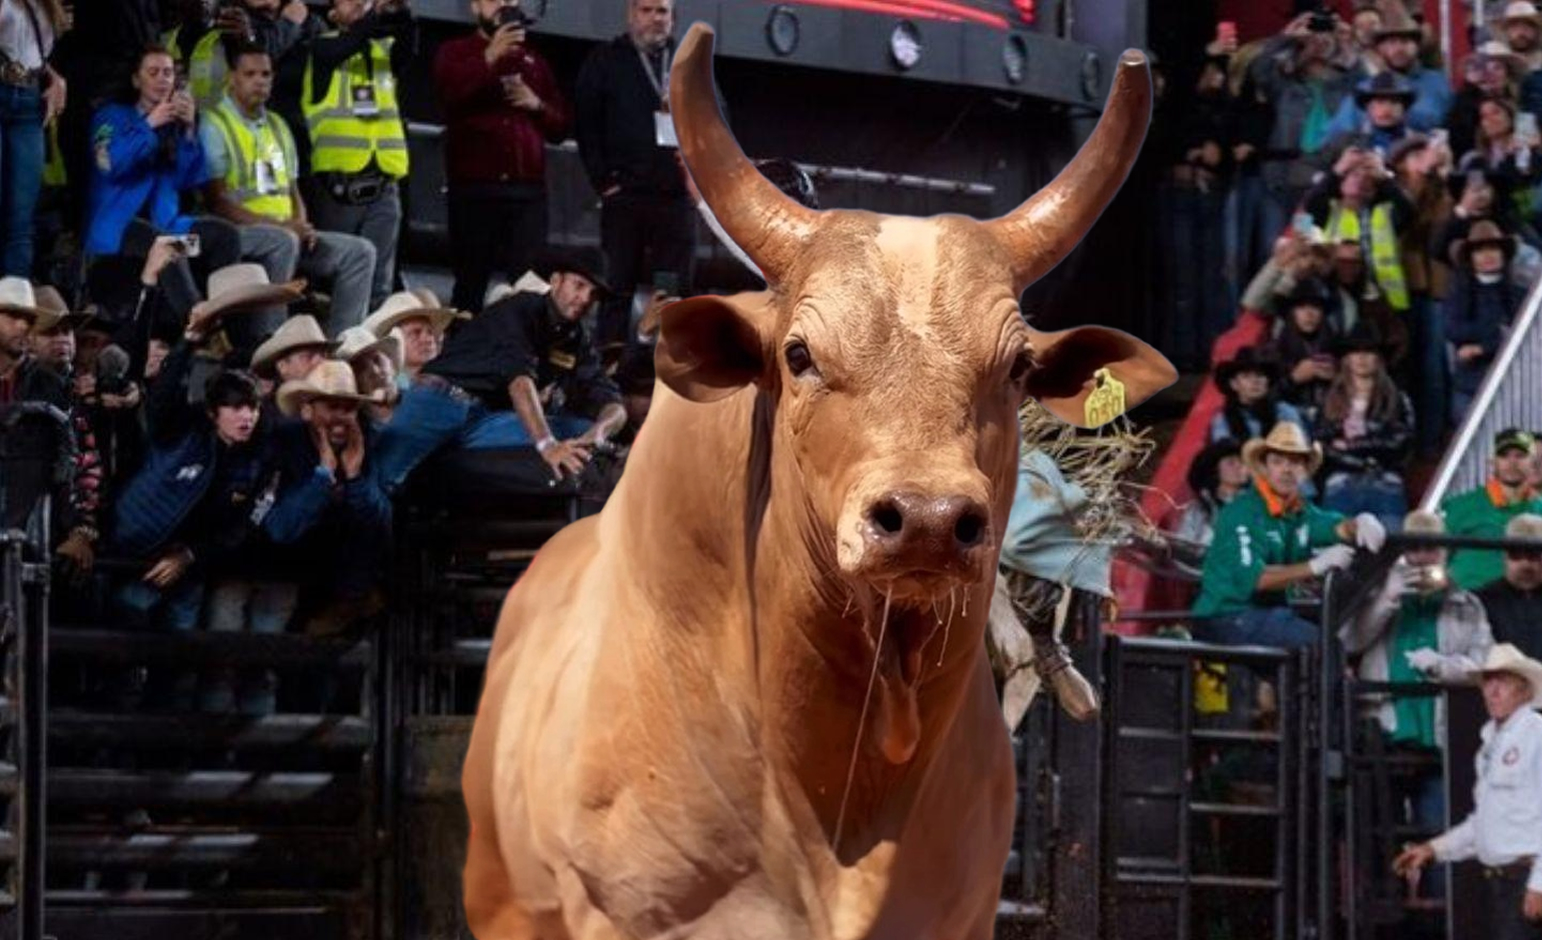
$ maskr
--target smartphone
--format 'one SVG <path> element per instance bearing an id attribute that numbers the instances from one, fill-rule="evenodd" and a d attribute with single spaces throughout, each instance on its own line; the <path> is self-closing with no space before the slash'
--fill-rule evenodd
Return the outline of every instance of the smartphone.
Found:
<path id="1" fill-rule="evenodd" d="M 1434 128 L 1429 132 L 1430 144 L 1433 147 L 1445 147 L 1449 150 L 1449 131 L 1445 128 Z"/>
<path id="2" fill-rule="evenodd" d="M 1220 21 L 1217 25 L 1217 38 L 1220 42 L 1225 43 L 1235 40 L 1237 35 L 1236 25 L 1235 21 Z"/>
<path id="3" fill-rule="evenodd" d="M 1306 212 L 1298 212 L 1293 216 L 1292 227 L 1293 231 L 1303 238 L 1311 239 L 1316 227 L 1312 215 Z"/>
<path id="4" fill-rule="evenodd" d="M 1530 112 L 1521 112 L 1516 115 L 1515 128 L 1515 135 L 1520 138 L 1535 142 L 1538 138 L 1538 120 L 1536 115 Z"/>
<path id="5" fill-rule="evenodd" d="M 200 236 L 196 233 L 189 232 L 176 238 L 181 245 L 187 258 L 195 258 L 199 256 L 201 252 L 201 245 Z"/>
<path id="6" fill-rule="evenodd" d="M 1334 31 L 1335 27 L 1334 15 L 1330 12 L 1324 11 L 1319 11 L 1312 14 L 1308 25 L 1309 31 L 1322 33 Z"/>

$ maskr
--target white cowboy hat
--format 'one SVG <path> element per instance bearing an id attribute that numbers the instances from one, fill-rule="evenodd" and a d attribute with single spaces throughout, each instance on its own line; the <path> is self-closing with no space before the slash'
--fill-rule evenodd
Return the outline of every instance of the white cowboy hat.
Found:
<path id="1" fill-rule="evenodd" d="M 250 263 L 238 263 L 221 268 L 208 274 L 208 297 L 195 306 L 193 316 L 204 319 L 232 312 L 289 304 L 301 298 L 305 280 L 294 280 L 280 284 L 271 283 L 265 270 L 261 265 Z"/>
<path id="2" fill-rule="evenodd" d="M 271 377 L 273 364 L 281 357 L 298 349 L 315 348 L 323 350 L 329 355 L 339 346 L 336 341 L 327 339 L 318 322 L 311 315 L 297 315 L 289 318 L 265 341 L 254 352 L 250 366 L 251 370 L 262 377 Z"/>
<path id="3" fill-rule="evenodd" d="M 1505 672 L 1521 677 L 1529 683 L 1533 697 L 1530 703 L 1531 708 L 1542 708 L 1542 663 L 1527 656 L 1511 643 L 1499 643 L 1491 647 L 1482 666 L 1468 671 L 1468 677 L 1478 683 L 1486 674 Z"/>
<path id="4" fill-rule="evenodd" d="M 1305 458 L 1308 463 L 1308 474 L 1315 474 L 1323 460 L 1322 447 L 1315 442 L 1308 442 L 1303 431 L 1294 422 L 1277 422 L 1265 438 L 1253 438 L 1243 445 L 1241 455 L 1244 463 L 1253 473 L 1262 473 L 1266 454 L 1272 452 L 1286 454 Z"/>
<path id="5" fill-rule="evenodd" d="M 387 399 L 382 389 L 365 396 L 359 393 L 352 369 L 346 363 L 335 360 L 328 360 L 319 364 L 304 378 L 285 382 L 279 389 L 276 396 L 278 407 L 283 414 L 291 416 L 298 414 L 304 404 L 321 399 L 360 404 L 382 404 Z"/>
<path id="6" fill-rule="evenodd" d="M 434 294 L 426 288 L 392 294 L 380 306 L 365 319 L 362 325 L 368 328 L 378 337 L 384 337 L 390 330 L 406 320 L 418 317 L 427 318 L 436 332 L 442 332 L 452 320 L 469 318 L 469 315 L 443 306 Z"/>
<path id="7" fill-rule="evenodd" d="M 35 322 L 47 314 L 39 307 L 32 283 L 25 278 L 14 276 L 0 277 L 0 313 L 6 313 Z"/>
<path id="8" fill-rule="evenodd" d="M 401 331 L 394 328 L 383 337 L 378 337 L 365 326 L 354 326 L 338 334 L 339 345 L 334 353 L 334 358 L 351 364 L 358 357 L 368 352 L 377 350 L 383 352 L 392 362 L 398 373 L 404 368 L 404 340 Z"/>
<path id="9" fill-rule="evenodd" d="M 1527 20 L 1542 28 L 1542 17 L 1534 3 L 1529 0 L 1515 0 L 1505 5 L 1502 21 L 1506 23 L 1513 20 Z"/>

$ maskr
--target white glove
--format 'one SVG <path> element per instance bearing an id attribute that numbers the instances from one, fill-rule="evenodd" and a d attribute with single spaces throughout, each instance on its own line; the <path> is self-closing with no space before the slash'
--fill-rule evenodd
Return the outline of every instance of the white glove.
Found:
<path id="1" fill-rule="evenodd" d="M 1343 544 L 1337 544 L 1321 550 L 1315 554 L 1309 562 L 1309 567 L 1313 575 L 1320 576 L 1333 569 L 1342 569 L 1348 567 L 1353 560 L 1355 552 L 1353 547 Z"/>
<path id="2" fill-rule="evenodd" d="M 1431 648 L 1425 647 L 1405 653 L 1405 657 L 1410 667 L 1424 673 L 1434 673 L 1444 658 L 1440 654 Z"/>
<path id="3" fill-rule="evenodd" d="M 1356 527 L 1356 545 L 1373 553 L 1380 551 L 1385 542 L 1386 536 L 1386 529 L 1377 517 L 1369 513 L 1360 513 L 1354 520 Z"/>

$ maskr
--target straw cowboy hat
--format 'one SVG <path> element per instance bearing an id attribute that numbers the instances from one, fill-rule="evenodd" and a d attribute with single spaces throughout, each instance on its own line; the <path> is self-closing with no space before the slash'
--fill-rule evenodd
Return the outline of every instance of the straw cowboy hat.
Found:
<path id="1" fill-rule="evenodd" d="M 1504 255 L 1506 265 L 1513 258 L 1517 250 L 1517 239 L 1512 235 L 1507 235 L 1492 221 L 1486 219 L 1473 223 L 1466 237 L 1453 243 L 1450 249 L 1451 259 L 1459 267 L 1469 264 L 1472 251 L 1482 247 L 1498 247 Z"/>
<path id="2" fill-rule="evenodd" d="M 36 302 L 40 314 L 33 323 L 32 332 L 42 335 L 62 330 L 76 330 L 95 318 L 91 313 L 78 313 L 70 311 L 62 295 L 53 286 L 40 286 L 35 291 Z"/>
<path id="3" fill-rule="evenodd" d="M 273 374 L 273 366 L 277 359 L 296 350 L 311 348 L 320 350 L 329 356 L 338 346 L 337 341 L 327 339 L 316 319 L 309 315 L 299 315 L 289 318 L 265 341 L 254 352 L 250 366 L 252 371 L 261 377 L 270 378 Z"/>
<path id="4" fill-rule="evenodd" d="M 301 299 L 306 281 L 295 280 L 280 284 L 271 283 L 264 268 L 259 264 L 239 263 L 211 272 L 208 278 L 208 297 L 194 306 L 191 316 L 196 319 L 204 320 L 235 312 L 289 304 Z"/>
<path id="5" fill-rule="evenodd" d="M 1417 41 L 1423 39 L 1423 31 L 1419 24 L 1412 19 L 1404 9 L 1393 9 L 1386 14 L 1383 23 L 1373 32 L 1372 43 L 1380 43 L 1383 39 L 1396 38 L 1411 38 Z"/>
<path id="6" fill-rule="evenodd" d="M 1498 643 L 1491 647 L 1482 666 L 1468 671 L 1468 677 L 1474 681 L 1480 681 L 1487 675 L 1497 673 L 1509 673 L 1525 679 L 1530 686 L 1533 696 L 1529 706 L 1533 708 L 1542 708 L 1542 663 L 1527 656 L 1511 643 Z"/>
<path id="7" fill-rule="evenodd" d="M 369 352 L 377 350 L 384 353 L 392 362 L 397 372 L 402 370 L 404 363 L 404 342 L 400 330 L 394 328 L 383 337 L 378 337 L 365 326 L 354 326 L 340 333 L 338 337 L 339 344 L 333 355 L 336 359 L 352 364 L 355 359 Z"/>
<path id="8" fill-rule="evenodd" d="M 1532 513 L 1521 513 L 1511 518 L 1506 527 L 1505 534 L 1506 538 L 1542 540 L 1542 516 Z"/>
<path id="9" fill-rule="evenodd" d="M 365 396 L 359 393 L 352 369 L 344 361 L 328 360 L 319 364 L 304 378 L 285 382 L 279 389 L 276 396 L 278 407 L 283 414 L 290 416 L 297 415 L 303 405 L 319 400 L 355 404 L 382 404 L 387 400 L 383 389 Z"/>
<path id="10" fill-rule="evenodd" d="M 1443 535 L 1446 531 L 1444 520 L 1438 513 L 1422 510 L 1412 510 L 1404 518 L 1403 531 L 1408 534 L 1437 535 Z"/>
<path id="11" fill-rule="evenodd" d="M 1485 42 L 1472 53 L 1472 57 L 1481 61 L 1492 60 L 1501 62 L 1512 73 L 1512 77 L 1519 77 L 1524 75 L 1528 70 L 1525 58 L 1514 52 L 1504 41 L 1490 40 Z"/>
<path id="12" fill-rule="evenodd" d="M 1308 464 L 1308 473 L 1315 474 L 1321 465 L 1323 458 L 1321 446 L 1314 442 L 1308 442 L 1304 433 L 1296 423 L 1283 421 L 1275 424 L 1266 437 L 1253 439 L 1244 444 L 1241 452 L 1243 461 L 1252 472 L 1259 474 L 1263 472 L 1265 456 L 1271 452 L 1306 458 Z"/>
<path id="13" fill-rule="evenodd" d="M 0 277 L 0 312 L 35 322 L 47 314 L 39 307 L 33 285 L 29 280 L 15 276 Z"/>
<path id="14" fill-rule="evenodd" d="M 404 321 L 418 317 L 428 318 L 435 332 L 442 332 L 453 320 L 469 318 L 469 315 L 443 306 L 433 293 L 425 289 L 393 293 L 373 312 L 361 324 L 379 337 L 383 337 Z"/>
<path id="15" fill-rule="evenodd" d="M 1502 22 L 1506 24 L 1512 21 L 1519 20 L 1527 21 L 1542 29 L 1542 17 L 1534 3 L 1529 0 L 1516 0 L 1507 4 L 1502 17 Z"/>

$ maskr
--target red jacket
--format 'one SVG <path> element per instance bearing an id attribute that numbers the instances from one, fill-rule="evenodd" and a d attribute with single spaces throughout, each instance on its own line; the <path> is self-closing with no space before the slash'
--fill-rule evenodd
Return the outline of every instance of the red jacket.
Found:
<path id="1" fill-rule="evenodd" d="M 486 183 L 545 183 L 545 142 L 559 142 L 568 134 L 572 113 L 546 61 L 527 44 L 488 67 L 483 53 L 488 43 L 479 31 L 466 36 L 444 42 L 439 48 L 434 67 L 435 82 L 447 119 L 446 147 L 446 173 L 449 184 Z M 515 108 L 504 98 L 502 77 L 518 73 L 546 106 L 537 114 Z"/>

